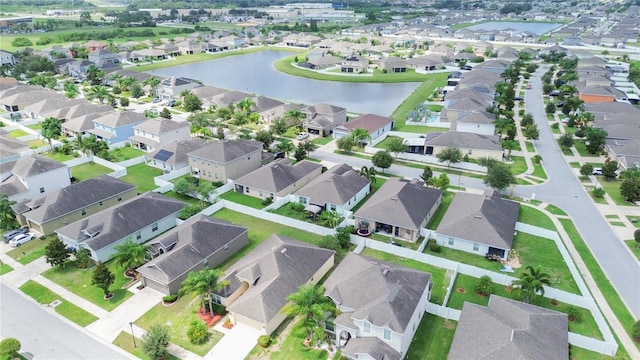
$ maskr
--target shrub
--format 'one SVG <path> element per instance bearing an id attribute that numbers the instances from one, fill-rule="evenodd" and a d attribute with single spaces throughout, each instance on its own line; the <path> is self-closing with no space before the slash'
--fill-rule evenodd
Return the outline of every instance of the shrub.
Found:
<path id="1" fill-rule="evenodd" d="M 580 322 L 582 319 L 582 314 L 578 308 L 572 305 L 568 305 L 567 307 L 566 305 L 565 312 L 567 313 L 569 321 Z"/>
<path id="2" fill-rule="evenodd" d="M 262 348 L 266 348 L 270 345 L 271 341 L 271 339 L 269 336 L 265 335 L 261 335 L 258 339 L 258 345 L 262 347 Z"/>
<path id="3" fill-rule="evenodd" d="M 593 196 L 597 198 L 604 198 L 605 192 L 605 190 L 599 187 L 597 188 L 595 188 L 592 192 Z"/>
<path id="4" fill-rule="evenodd" d="M 483 295 L 489 295 L 493 293 L 493 286 L 491 277 L 485 275 L 481 277 L 480 277 L 478 281 L 476 282 L 475 287 L 475 291 Z"/>
<path id="5" fill-rule="evenodd" d="M 441 248 L 441 247 L 437 242 L 435 239 L 430 239 L 428 242 L 428 246 L 429 250 L 436 253 L 440 253 L 442 249 Z"/>
<path id="6" fill-rule="evenodd" d="M 122 91 L 120 87 L 118 86 L 114 86 L 112 89 L 112 93 L 118 95 L 116 94 L 120 94 Z"/>
<path id="7" fill-rule="evenodd" d="M 225 185 L 224 182 L 219 181 L 216 181 L 212 182 L 212 183 L 215 188 L 218 188 Z"/>
<path id="8" fill-rule="evenodd" d="M 125 97 L 120 97 L 119 101 L 121 106 L 124 107 L 130 106 L 129 105 L 129 98 Z"/>
<path id="9" fill-rule="evenodd" d="M 21 346 L 20 342 L 17 339 L 13 338 L 7 338 L 0 341 L 0 355 L 3 358 L 9 357 L 13 358 L 17 353 L 20 350 Z"/>
<path id="10" fill-rule="evenodd" d="M 354 226 L 352 225 L 348 225 L 350 226 L 336 228 L 336 232 L 335 236 L 337 240 L 340 247 L 342 248 L 346 248 L 349 246 L 350 242 L 350 235 L 355 233 L 356 231 Z"/>
<path id="11" fill-rule="evenodd" d="M 207 326 L 203 321 L 196 319 L 191 322 L 187 331 L 187 335 L 190 342 L 197 345 L 205 343 L 208 339 L 210 334 Z"/>
<path id="12" fill-rule="evenodd" d="M 631 333 L 634 338 L 640 338 L 640 320 L 639 320 L 632 326 Z"/>
<path id="13" fill-rule="evenodd" d="M 273 203 L 273 199 L 271 197 L 267 197 L 261 201 L 262 205 L 267 206 Z"/>
<path id="14" fill-rule="evenodd" d="M 14 47 L 19 47 L 32 46 L 33 44 L 31 40 L 25 37 L 16 37 L 11 41 L 11 45 Z"/>
<path id="15" fill-rule="evenodd" d="M 291 203 L 291 205 L 290 206 L 293 211 L 297 211 L 299 212 L 304 210 L 305 206 L 304 204 L 300 203 Z"/>
<path id="16" fill-rule="evenodd" d="M 75 262 L 76 266 L 80 269 L 85 269 L 90 267 L 94 265 L 94 263 L 90 255 L 90 251 L 85 248 L 81 248 L 83 249 L 78 250 L 75 255 Z"/>
<path id="17" fill-rule="evenodd" d="M 195 215 L 204 209 L 204 206 L 200 204 L 193 204 L 185 207 L 179 212 L 179 216 L 178 216 L 181 220 L 185 220 Z"/>
<path id="18" fill-rule="evenodd" d="M 332 250 L 336 250 L 336 251 L 340 249 L 340 245 L 337 238 L 335 236 L 331 235 L 327 235 L 323 237 L 322 237 L 318 244 L 320 247 Z"/>
<path id="19" fill-rule="evenodd" d="M 176 294 L 171 294 L 173 295 L 164 296 L 163 298 L 163 302 L 167 303 L 171 303 L 175 302 L 178 298 L 178 295 Z"/>

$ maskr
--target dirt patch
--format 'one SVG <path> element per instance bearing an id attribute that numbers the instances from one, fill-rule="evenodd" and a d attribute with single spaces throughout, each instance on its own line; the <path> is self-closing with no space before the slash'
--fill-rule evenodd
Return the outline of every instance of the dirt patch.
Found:
<path id="1" fill-rule="evenodd" d="M 444 326 L 446 327 L 444 328 L 450 329 L 454 329 L 456 326 L 453 322 L 449 320 L 445 320 Z"/>
<path id="2" fill-rule="evenodd" d="M 463 294 L 467 293 L 465 292 L 467 291 L 463 288 L 458 288 L 457 287 L 456 292 Z"/>
<path id="3" fill-rule="evenodd" d="M 522 264 L 520 263 L 519 256 L 516 250 L 512 250 L 509 254 L 509 256 L 507 262 L 513 269 L 517 269 L 522 267 Z"/>

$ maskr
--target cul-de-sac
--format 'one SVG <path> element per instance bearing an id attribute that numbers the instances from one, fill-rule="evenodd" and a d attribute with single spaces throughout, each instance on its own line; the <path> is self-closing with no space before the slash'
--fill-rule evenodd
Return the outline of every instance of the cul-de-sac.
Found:
<path id="1" fill-rule="evenodd" d="M 0 0 L 0 359 L 383 360 L 615 360 L 640 359 L 640 4 L 631 0 L 453 1 L 317 0 Z"/>

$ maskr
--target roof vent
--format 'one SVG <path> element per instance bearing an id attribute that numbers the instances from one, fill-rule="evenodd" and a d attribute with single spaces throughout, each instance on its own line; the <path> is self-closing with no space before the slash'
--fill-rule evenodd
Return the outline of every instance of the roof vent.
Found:
<path id="1" fill-rule="evenodd" d="M 283 248 L 280 252 L 284 255 L 286 254 L 287 250 L 287 248 Z"/>
<path id="2" fill-rule="evenodd" d="M 391 197 L 390 200 L 398 201 L 396 200 L 398 200 L 398 198 L 394 196 L 395 197 Z"/>
<path id="3" fill-rule="evenodd" d="M 480 215 L 474 215 L 474 218 L 478 219 L 482 219 L 482 216 Z"/>
<path id="4" fill-rule="evenodd" d="M 383 276 L 385 276 L 389 273 L 389 269 L 388 268 L 384 268 L 382 272 Z"/>

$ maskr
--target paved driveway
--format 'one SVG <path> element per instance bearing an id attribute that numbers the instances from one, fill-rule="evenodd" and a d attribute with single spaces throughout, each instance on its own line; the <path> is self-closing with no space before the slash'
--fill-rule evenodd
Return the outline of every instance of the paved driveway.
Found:
<path id="1" fill-rule="evenodd" d="M 220 360 L 240 360 L 245 358 L 257 343 L 257 340 L 260 334 L 257 330 L 242 324 L 238 324 L 229 330 L 221 327 L 222 322 L 221 320 L 215 328 L 217 330 L 225 333 L 224 337 L 211 349 L 203 359 Z"/>

